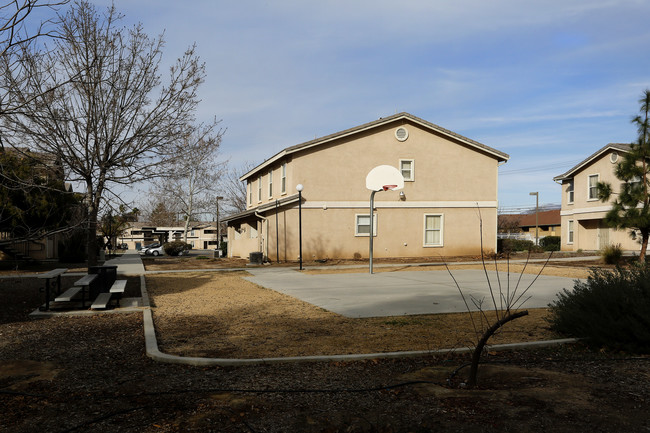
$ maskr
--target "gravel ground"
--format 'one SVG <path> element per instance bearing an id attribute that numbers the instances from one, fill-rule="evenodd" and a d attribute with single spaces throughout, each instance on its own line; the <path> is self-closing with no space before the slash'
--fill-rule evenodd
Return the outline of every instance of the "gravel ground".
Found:
<path id="1" fill-rule="evenodd" d="M 23 312 L 41 303 L 36 284 L 11 284 L 0 280 L 0 432 L 184 432 L 188 431 L 215 432 L 509 432 L 650 432 L 650 358 L 588 351 L 579 346 L 489 354 L 479 374 L 479 389 L 469 390 L 459 386 L 468 370 L 464 368 L 452 375 L 467 359 L 463 356 L 446 356 L 344 363 L 317 363 L 264 365 L 233 368 L 204 368 L 156 363 L 145 356 L 141 313 L 64 317 L 30 321 Z M 15 300 L 22 302 L 22 308 L 6 309 Z M 201 333 L 200 321 L 192 330 Z"/>

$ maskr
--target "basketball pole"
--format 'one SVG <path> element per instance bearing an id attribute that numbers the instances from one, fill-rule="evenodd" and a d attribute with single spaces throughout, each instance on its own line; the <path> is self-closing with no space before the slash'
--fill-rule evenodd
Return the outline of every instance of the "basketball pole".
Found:
<path id="1" fill-rule="evenodd" d="M 370 197 L 370 212 L 369 241 L 369 273 L 373 275 L 373 248 L 374 226 L 373 222 L 374 218 L 373 216 L 374 212 L 374 199 L 375 193 L 382 190 L 376 191 L 372 190 Z"/>

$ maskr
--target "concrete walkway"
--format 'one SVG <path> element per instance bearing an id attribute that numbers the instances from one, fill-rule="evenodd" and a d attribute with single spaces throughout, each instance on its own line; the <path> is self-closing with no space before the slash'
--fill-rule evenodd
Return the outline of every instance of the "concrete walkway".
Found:
<path id="1" fill-rule="evenodd" d="M 118 275 L 143 275 L 145 271 L 140 255 L 137 250 L 126 250 L 123 254 L 113 259 L 105 261 L 104 265 L 114 265 L 118 266 L 117 271 Z"/>

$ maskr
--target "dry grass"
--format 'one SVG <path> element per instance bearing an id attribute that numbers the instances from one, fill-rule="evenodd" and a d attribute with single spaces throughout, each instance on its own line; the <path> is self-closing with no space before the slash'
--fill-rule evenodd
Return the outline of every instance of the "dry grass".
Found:
<path id="1" fill-rule="evenodd" d="M 231 272 L 148 275 L 146 279 L 154 310 L 154 319 L 161 349 L 168 353 L 186 356 L 247 358 L 363 353 L 437 349 L 470 346 L 477 340 L 468 313 L 351 319 L 336 314 L 286 295 L 258 286 L 243 279 L 247 272 Z M 532 341 L 556 338 L 547 328 L 544 309 L 533 309 L 528 316 L 511 323 L 490 342 L 498 343 Z M 474 320 L 481 325 L 481 317 L 475 312 Z M 492 311 L 487 317 L 495 317 Z"/>

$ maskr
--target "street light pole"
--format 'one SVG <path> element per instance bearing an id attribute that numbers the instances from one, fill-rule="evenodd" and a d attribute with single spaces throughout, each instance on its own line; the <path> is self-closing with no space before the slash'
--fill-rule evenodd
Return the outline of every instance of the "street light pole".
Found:
<path id="1" fill-rule="evenodd" d="M 536 232 L 535 239 L 535 245 L 538 246 L 539 244 L 539 226 L 538 222 L 539 206 L 539 192 L 530 192 L 529 195 L 532 196 L 536 196 L 536 229 L 535 234 Z"/>
<path id="2" fill-rule="evenodd" d="M 302 220 L 301 211 L 302 195 L 303 185 L 299 183 L 296 187 L 297 192 L 298 190 L 299 198 L 299 260 L 300 265 L 299 269 L 303 271 L 303 265 L 302 242 Z"/>
<path id="3" fill-rule="evenodd" d="M 224 197 L 220 196 L 216 196 L 216 215 L 217 235 L 217 245 L 216 249 L 218 250 L 222 249 L 220 247 L 221 240 L 220 235 L 220 230 L 219 209 L 219 200 L 223 200 Z"/>

